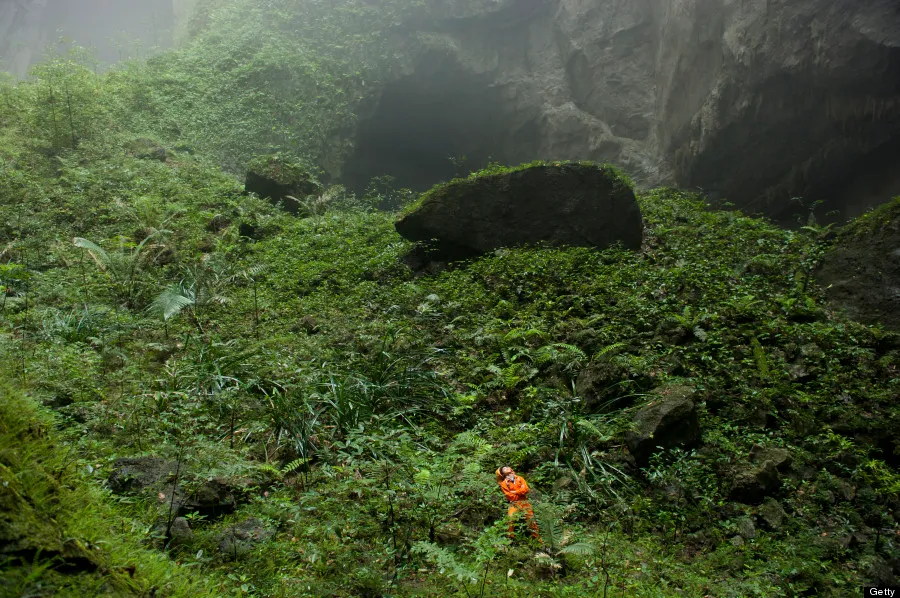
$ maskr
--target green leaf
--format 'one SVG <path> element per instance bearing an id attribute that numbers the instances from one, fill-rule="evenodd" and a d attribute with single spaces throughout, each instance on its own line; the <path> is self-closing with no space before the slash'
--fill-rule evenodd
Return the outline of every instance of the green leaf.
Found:
<path id="1" fill-rule="evenodd" d="M 170 285 L 161 292 L 153 301 L 148 310 L 161 314 L 166 321 L 177 315 L 186 307 L 194 304 L 194 300 L 184 295 L 181 290 L 177 285 Z"/>

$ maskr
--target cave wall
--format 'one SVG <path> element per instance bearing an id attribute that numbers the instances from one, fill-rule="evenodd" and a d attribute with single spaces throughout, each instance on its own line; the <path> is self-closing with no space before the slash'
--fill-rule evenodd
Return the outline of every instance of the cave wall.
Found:
<path id="1" fill-rule="evenodd" d="M 795 208 L 790 197 L 826 201 L 821 210 L 838 209 L 848 217 L 899 192 L 900 132 L 900 4 L 892 0 L 743 0 L 673 0 L 660 5 L 661 44 L 656 74 L 658 151 L 673 162 L 673 179 L 682 186 L 702 188 L 714 197 L 726 197 L 737 205 L 785 220 Z"/>
<path id="2" fill-rule="evenodd" d="M 126 2 L 122 0 L 3 0 L 0 4 L 0 68 L 18 77 L 26 76 L 30 66 L 42 59 L 48 49 L 57 48 L 63 49 L 66 44 L 57 44 L 61 36 L 70 39 L 77 45 L 94 49 L 96 57 L 101 63 L 110 64 L 126 58 L 146 55 L 150 48 L 171 46 L 173 39 L 177 14 L 182 14 L 189 10 L 189 0 L 142 0 L 138 2 Z"/>
<path id="3" fill-rule="evenodd" d="M 789 220 L 798 207 L 791 197 L 825 201 L 822 211 L 834 209 L 849 217 L 900 192 L 900 6 L 895 0 L 544 0 L 459 0 L 429 20 L 418 20 L 396 34 L 401 56 L 383 88 L 375 92 L 361 111 L 360 132 L 371 133 L 370 121 L 399 112 L 392 104 L 399 89 L 425 89 L 434 83 L 433 72 L 443 71 L 452 84 L 430 88 L 439 95 L 466 88 L 468 112 L 480 104 L 489 112 L 490 135 L 455 144 L 459 154 L 487 154 L 509 163 L 534 159 L 586 159 L 617 162 L 643 185 L 674 184 L 728 200 L 749 211 Z M 369 171 L 360 165 L 367 155 L 383 155 L 379 167 L 389 167 L 390 130 L 368 135 L 347 164 L 359 180 Z M 432 113 L 435 120 L 452 119 L 453 102 Z"/>

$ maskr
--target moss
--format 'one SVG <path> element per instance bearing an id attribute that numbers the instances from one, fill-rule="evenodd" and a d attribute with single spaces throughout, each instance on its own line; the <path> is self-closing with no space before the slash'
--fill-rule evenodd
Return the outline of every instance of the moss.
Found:
<path id="1" fill-rule="evenodd" d="M 839 230 L 838 237 L 844 239 L 865 237 L 879 232 L 892 223 L 897 221 L 900 216 L 900 195 L 890 200 L 857 218 Z"/>
<path id="2" fill-rule="evenodd" d="M 71 448 L 55 432 L 56 420 L 49 412 L 19 390 L 4 383 L 0 384 L 0 466 L 0 544 L 5 546 L 0 562 L 4 572 L 0 587 L 1 595 L 49 595 L 66 596 L 89 595 L 142 596 L 155 593 L 163 586 L 167 596 L 212 596 L 218 594 L 209 588 L 213 579 L 198 580 L 160 553 L 143 548 L 133 534 L 122 533 L 135 526 L 110 504 L 103 491 L 90 480 L 99 476 L 92 465 L 73 456 Z"/>
<path id="3" fill-rule="evenodd" d="M 599 166 L 609 178 L 620 185 L 633 189 L 635 186 L 633 180 L 621 169 L 611 164 L 588 161 L 554 161 L 536 160 L 527 163 L 523 163 L 516 166 L 504 166 L 497 163 L 491 163 L 485 168 L 471 172 L 468 176 L 456 178 L 446 182 L 439 183 L 424 193 L 414 202 L 405 207 L 400 215 L 404 216 L 415 211 L 425 203 L 445 190 L 455 186 L 469 184 L 473 181 L 487 177 L 504 176 L 531 168 L 551 166 L 559 167 L 574 166 Z"/>
<path id="4" fill-rule="evenodd" d="M 281 153 L 254 156 L 248 164 L 248 170 L 271 179 L 282 185 L 293 185 L 297 183 L 313 182 L 318 186 L 319 184 L 311 170 L 303 161 L 296 157 Z"/>

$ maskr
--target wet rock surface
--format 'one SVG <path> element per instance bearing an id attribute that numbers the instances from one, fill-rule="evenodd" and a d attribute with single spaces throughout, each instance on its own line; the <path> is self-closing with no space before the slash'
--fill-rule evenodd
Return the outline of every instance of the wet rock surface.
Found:
<path id="1" fill-rule="evenodd" d="M 218 538 L 218 548 L 225 555 L 234 558 L 248 553 L 258 544 L 268 539 L 274 535 L 275 531 L 257 518 L 251 518 L 230 526 L 223 531 Z"/>
<path id="2" fill-rule="evenodd" d="M 396 230 L 407 239 L 429 243 L 433 250 L 431 259 L 441 261 L 467 258 L 500 248 L 541 244 L 606 247 L 618 242 L 629 248 L 639 249 L 642 238 L 642 218 L 632 190 L 607 168 L 595 164 L 561 163 L 535 166 L 456 181 L 433 189 L 418 207 L 397 221 Z"/>
<path id="3" fill-rule="evenodd" d="M 405 22 L 393 32 L 398 50 L 390 74 L 360 106 L 354 153 L 343 165 L 342 179 L 359 191 L 371 177 L 389 172 L 403 185 L 422 190 L 454 174 L 446 156 L 467 156 L 476 169 L 492 158 L 511 165 L 536 158 L 610 161 L 624 167 L 642 185 L 675 184 L 725 198 L 750 211 L 763 211 L 791 224 L 800 209 L 789 197 L 824 199 L 823 214 L 834 208 L 852 217 L 900 192 L 900 177 L 895 166 L 900 150 L 900 8 L 894 0 L 802 0 L 782 3 L 715 0 L 578 1 L 570 0 L 495 0 L 447 3 L 430 11 L 427 18 Z"/>
<path id="4" fill-rule="evenodd" d="M 781 485 L 781 477 L 790 467 L 792 460 L 789 450 L 776 447 L 762 447 L 756 446 L 750 452 L 750 462 L 736 473 L 729 497 L 734 500 L 749 504 L 759 504 L 767 497 L 777 492 Z"/>
<path id="5" fill-rule="evenodd" d="M 639 464 L 644 465 L 648 462 L 651 455 L 661 447 L 665 449 L 677 447 L 692 447 L 699 441 L 701 433 L 698 414 L 693 399 L 695 392 L 693 388 L 685 386 L 671 386 L 655 390 L 651 402 L 637 413 L 634 419 L 634 429 L 626 433 L 625 440 L 629 450 Z"/>
<path id="6" fill-rule="evenodd" d="M 880 323 L 890 330 L 900 332 L 900 197 L 847 227 L 838 236 L 832 247 L 826 254 L 816 272 L 816 279 L 826 290 L 826 295 L 831 303 L 843 310 L 851 317 L 863 323 L 872 324 Z"/>

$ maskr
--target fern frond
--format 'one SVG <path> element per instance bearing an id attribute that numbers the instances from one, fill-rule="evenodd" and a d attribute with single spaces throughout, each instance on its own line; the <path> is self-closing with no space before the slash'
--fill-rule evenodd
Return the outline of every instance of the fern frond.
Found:
<path id="1" fill-rule="evenodd" d="M 106 269 L 110 265 L 111 261 L 109 254 L 97 244 L 87 239 L 79 237 L 75 237 L 73 240 L 75 246 L 86 249 L 91 257 L 102 269 Z"/>
<path id="2" fill-rule="evenodd" d="M 617 351 L 625 346 L 625 343 L 621 342 L 617 342 L 606 346 L 592 356 L 592 360 L 595 361 L 613 352 Z"/>
<path id="3" fill-rule="evenodd" d="M 187 306 L 194 304 L 194 300 L 183 293 L 181 288 L 177 285 L 170 285 L 163 290 L 153 301 L 150 306 L 149 310 L 159 313 L 165 321 L 177 315 Z"/>
<path id="4" fill-rule="evenodd" d="M 596 550 L 592 544 L 585 542 L 578 542 L 563 547 L 557 552 L 560 554 L 570 554 L 584 556 L 588 556 L 594 554 Z"/>
<path id="5" fill-rule="evenodd" d="M 310 458 L 299 458 L 292 461 L 285 465 L 281 470 L 282 475 L 287 475 L 295 471 L 310 462 Z"/>
<path id="6" fill-rule="evenodd" d="M 600 442 L 608 442 L 613 436 L 604 433 L 589 419 L 581 418 L 575 422 L 575 426 L 585 432 L 591 437 Z"/>

